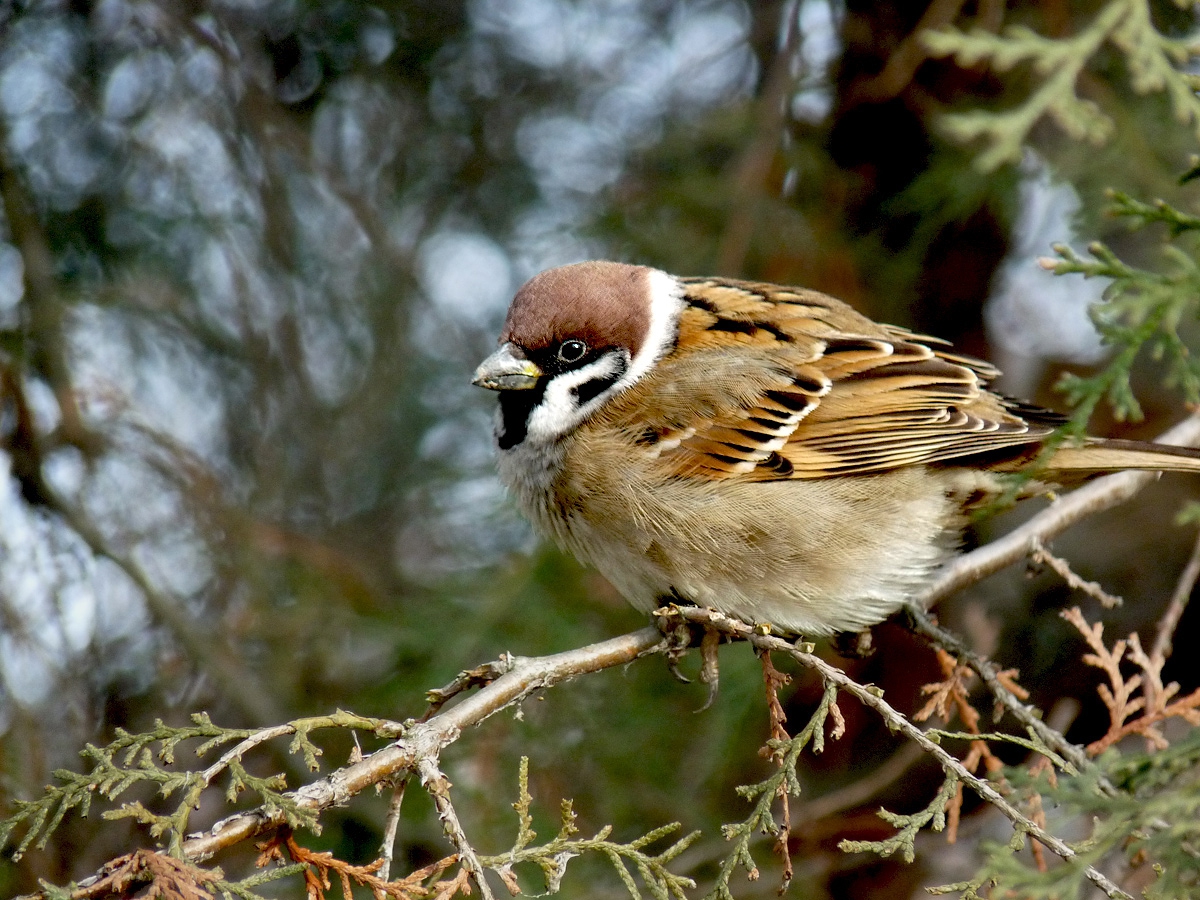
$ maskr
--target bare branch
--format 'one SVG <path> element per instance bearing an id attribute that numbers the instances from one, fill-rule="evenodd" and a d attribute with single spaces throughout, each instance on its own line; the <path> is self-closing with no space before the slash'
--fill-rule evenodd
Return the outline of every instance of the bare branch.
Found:
<path id="1" fill-rule="evenodd" d="M 451 784 L 432 757 L 427 756 L 417 760 L 416 769 L 422 783 L 433 799 L 446 836 L 454 846 L 463 864 L 476 882 L 483 900 L 495 900 L 483 868 L 476 853 L 464 831 L 450 798 L 449 791 Z"/>
<path id="2" fill-rule="evenodd" d="M 384 880 L 389 880 L 391 865 L 394 856 L 396 835 L 397 835 L 403 799 L 408 781 L 407 776 L 397 780 L 389 806 L 380 853 L 381 864 L 379 872 L 379 876 Z"/>
<path id="3" fill-rule="evenodd" d="M 1180 577 L 1167 608 L 1159 621 L 1151 653 L 1151 658 L 1164 661 L 1171 655 L 1173 635 L 1185 610 L 1200 573 L 1200 535 L 1198 535 L 1191 556 Z"/>
<path id="4" fill-rule="evenodd" d="M 1034 537 L 1031 541 L 1031 557 L 1034 562 L 1048 566 L 1072 589 L 1081 591 L 1097 600 L 1106 608 L 1110 609 L 1123 605 L 1123 599 L 1104 590 L 1100 584 L 1094 581 L 1085 580 L 1074 571 L 1066 560 L 1050 552 L 1043 544 L 1040 538 Z"/>

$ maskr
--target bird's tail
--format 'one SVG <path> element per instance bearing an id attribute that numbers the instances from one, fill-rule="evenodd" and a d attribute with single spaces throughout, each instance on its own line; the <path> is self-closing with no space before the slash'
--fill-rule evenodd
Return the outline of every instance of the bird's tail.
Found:
<path id="1" fill-rule="evenodd" d="M 1099 472 L 1123 470 L 1139 470 L 1200 472 L 1200 449 L 1141 441 L 1094 439 L 1077 446 L 1064 446 L 1057 449 L 1047 464 L 1047 469 L 1063 472 Z"/>

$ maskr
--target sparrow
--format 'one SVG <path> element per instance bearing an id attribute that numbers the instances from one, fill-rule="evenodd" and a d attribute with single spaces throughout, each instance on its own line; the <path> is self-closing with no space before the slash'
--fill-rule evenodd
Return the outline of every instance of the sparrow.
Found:
<path id="1" fill-rule="evenodd" d="M 544 271 L 522 286 L 511 303 L 496 350 L 478 367 L 472 382 L 499 393 L 496 433 L 501 478 L 535 528 L 602 573 L 633 606 L 648 613 L 666 602 L 695 604 L 806 637 L 865 630 L 913 600 L 957 549 L 970 512 L 1005 489 L 1004 476 L 1030 463 L 1065 418 L 988 389 L 998 371 L 986 362 L 953 352 L 948 342 L 871 320 L 843 302 L 814 290 L 716 277 L 677 277 L 647 266 L 593 260 Z M 1141 442 L 1091 438 L 1058 447 L 1038 471 L 1033 493 L 1107 471 L 1130 469 L 1200 471 L 1198 451 Z"/>

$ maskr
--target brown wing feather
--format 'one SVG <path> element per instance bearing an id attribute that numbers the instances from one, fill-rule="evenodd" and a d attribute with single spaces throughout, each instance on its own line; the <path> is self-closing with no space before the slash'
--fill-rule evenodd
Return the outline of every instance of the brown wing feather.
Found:
<path id="1" fill-rule="evenodd" d="M 947 460 L 1035 443 L 1053 429 L 1049 421 L 1026 420 L 1017 405 L 986 389 L 997 372 L 990 364 L 950 352 L 943 341 L 870 321 L 840 301 L 815 292 L 747 282 L 682 279 L 686 292 L 678 339 L 680 353 L 671 355 L 630 394 L 645 388 L 659 397 L 658 419 L 639 423 L 639 442 L 672 463 L 677 473 L 718 478 L 737 476 L 757 479 L 810 478 L 865 473 Z M 622 407 L 630 413 L 642 404 L 618 402 L 610 413 L 620 418 Z"/>

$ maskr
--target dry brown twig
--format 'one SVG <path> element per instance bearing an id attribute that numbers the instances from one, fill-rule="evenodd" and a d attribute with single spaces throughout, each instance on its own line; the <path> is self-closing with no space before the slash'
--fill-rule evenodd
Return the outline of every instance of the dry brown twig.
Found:
<path id="1" fill-rule="evenodd" d="M 930 696 L 924 707 L 911 716 L 914 722 L 925 722 L 935 713 L 947 724 L 956 712 L 968 734 L 981 734 L 979 726 L 980 714 L 970 702 L 967 683 L 976 674 L 969 666 L 962 664 L 942 647 L 935 650 L 943 675 L 942 681 L 924 685 L 921 692 Z M 1001 770 L 1004 764 L 993 753 L 984 739 L 970 740 L 967 754 L 962 760 L 962 765 L 970 772 L 976 772 L 982 764 L 986 773 L 990 775 Z M 952 844 L 956 842 L 964 795 L 962 782 L 956 786 L 955 796 L 947 804 L 946 840 Z M 1006 670 L 996 676 L 1006 676 L 1010 684 L 1016 674 L 1015 670 Z"/>
<path id="2" fill-rule="evenodd" d="M 785 751 L 780 745 L 772 747 L 771 742 L 787 742 L 791 737 L 785 726 L 787 718 L 778 696 L 779 689 L 791 683 L 791 676 L 779 671 L 774 665 L 769 650 L 756 652 L 761 662 L 768 711 L 769 739 L 759 751 L 760 755 L 772 760 L 780 767 L 785 765 Z M 780 857 L 783 864 L 782 885 L 789 885 L 794 875 L 794 869 L 789 848 L 791 829 L 790 797 L 786 782 L 781 782 L 776 793 L 780 801 L 781 817 L 772 850 Z M 835 730 L 845 726 L 836 702 L 829 708 L 835 719 Z M 705 640 L 711 634 L 720 634 L 705 630 Z"/>
<path id="3" fill-rule="evenodd" d="M 457 853 L 410 873 L 404 878 L 391 882 L 381 874 L 382 858 L 361 867 L 339 860 L 331 853 L 312 851 L 297 843 L 292 832 L 284 827 L 269 840 L 259 845 L 260 854 L 255 864 L 260 868 L 272 863 L 285 863 L 284 849 L 292 861 L 306 865 L 305 876 L 306 895 L 311 900 L 325 900 L 325 892 L 332 887 L 330 872 L 339 876 L 344 898 L 352 900 L 352 883 L 369 888 L 377 900 L 390 897 L 394 900 L 421 900 L 434 896 L 448 900 L 460 893 L 469 894 L 468 873 L 463 866 L 453 879 L 437 881 L 431 885 L 426 884 L 459 862 Z"/>
<path id="4" fill-rule="evenodd" d="M 1046 775 L 1049 785 L 1053 788 L 1057 787 L 1057 773 L 1051 760 L 1043 755 L 1038 755 L 1028 768 L 1031 782 L 1035 782 L 1042 774 Z M 1030 808 L 1030 818 L 1045 829 L 1047 822 L 1041 794 L 1038 790 L 1031 788 L 1027 801 Z M 1043 845 L 1034 839 L 1031 843 L 1031 850 L 1037 867 L 1040 872 L 1046 872 L 1048 868 Z"/>
<path id="5" fill-rule="evenodd" d="M 963 664 L 940 646 L 935 650 L 944 680 L 923 686 L 922 692 L 930 696 L 924 707 L 912 716 L 913 721 L 927 721 L 935 712 L 943 721 L 950 722 L 953 709 L 963 723 L 965 731 L 971 734 L 982 734 L 979 726 L 980 714 L 969 700 L 968 681 L 977 674 L 970 666 Z M 962 760 L 963 766 L 973 772 L 977 772 L 981 764 L 989 777 L 1001 771 L 1004 765 L 982 738 L 970 741 L 968 752 Z M 964 795 L 961 782 L 947 805 L 946 840 L 952 844 L 956 842 Z M 1028 692 L 1017 683 L 1018 669 L 995 671 L 995 678 L 1007 691 L 1022 701 L 1028 699 Z M 1040 792 L 1032 791 L 1027 798 L 1030 810 L 1029 818 L 1044 830 L 1047 825 Z M 1044 872 L 1047 868 L 1043 845 L 1034 837 L 1030 846 L 1038 869 Z M 1057 777 L 1049 757 L 1038 755 L 1030 770 L 1035 775 L 1048 767 L 1052 781 Z M 997 781 L 999 791 L 1008 796 L 1009 790 L 1007 781 L 1000 777 Z M 996 700 L 998 708 L 992 715 L 997 719 L 1003 708 Z"/>
<path id="6" fill-rule="evenodd" d="M 96 886 L 99 890 L 99 895 L 128 896 L 137 888 L 146 887 L 143 896 L 164 898 L 162 900 L 212 900 L 212 893 L 204 886 L 222 878 L 220 871 L 203 870 L 184 862 L 154 851 L 141 849 L 111 861 L 101 870 Z"/>

